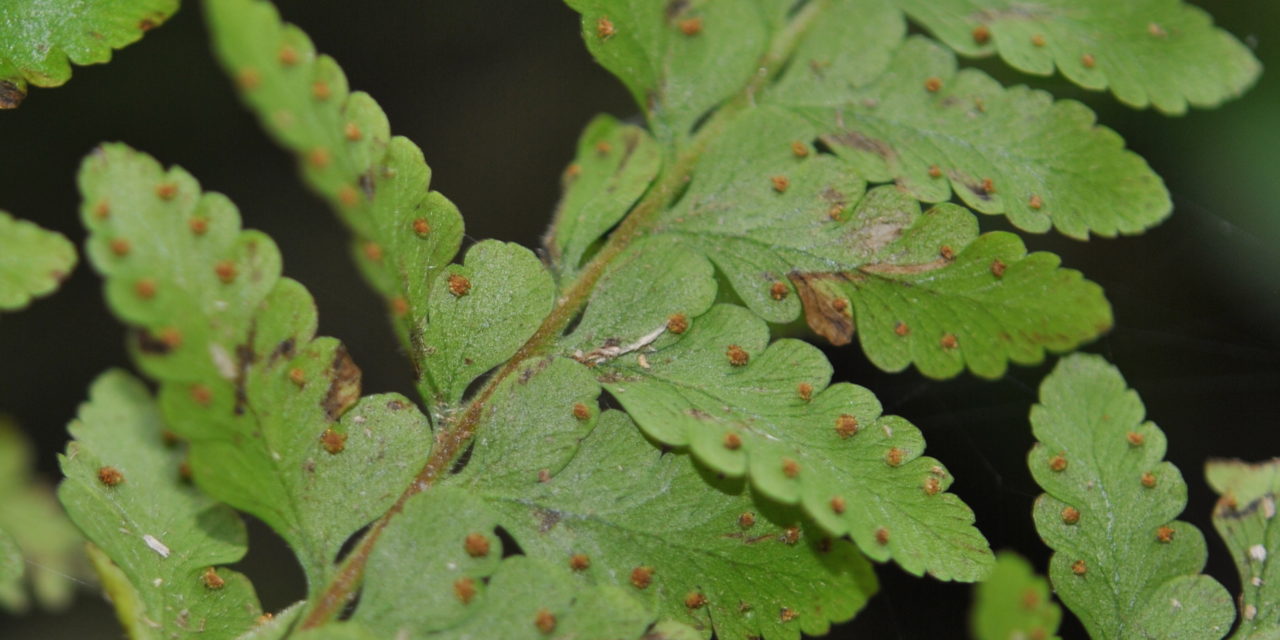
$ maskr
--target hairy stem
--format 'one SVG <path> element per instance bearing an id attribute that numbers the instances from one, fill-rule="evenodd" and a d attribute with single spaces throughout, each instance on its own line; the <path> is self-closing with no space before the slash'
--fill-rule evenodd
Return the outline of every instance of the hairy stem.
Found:
<path id="1" fill-rule="evenodd" d="M 719 108 L 696 133 L 691 140 L 661 172 L 650 189 L 632 209 L 600 250 L 566 289 L 537 330 L 505 364 L 493 374 L 472 398 L 463 412 L 439 426 L 434 447 L 423 468 L 390 509 L 372 525 L 344 562 L 337 575 L 325 589 L 300 626 L 304 629 L 318 627 L 332 620 L 355 592 L 372 551 L 385 527 L 403 508 L 408 499 L 432 486 L 449 468 L 475 434 L 489 400 L 500 384 L 529 359 L 545 351 L 586 304 L 597 283 L 612 262 L 651 227 L 654 218 L 666 208 L 691 178 L 692 170 L 710 142 L 716 138 L 737 113 L 753 105 L 756 94 L 775 76 L 801 36 L 828 1 L 824 0 L 807 4 L 778 36 L 760 64 L 760 70 L 734 99 Z"/>

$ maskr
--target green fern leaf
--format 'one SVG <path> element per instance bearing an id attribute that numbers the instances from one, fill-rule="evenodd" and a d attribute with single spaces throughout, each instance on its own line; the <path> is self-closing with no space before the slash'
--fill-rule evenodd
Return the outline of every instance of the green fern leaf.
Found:
<path id="1" fill-rule="evenodd" d="M 80 175 L 85 221 L 90 230 L 88 253 L 95 266 L 106 275 L 106 296 L 117 314 L 135 328 L 131 347 L 141 368 L 160 383 L 160 404 L 170 428 L 191 442 L 190 462 L 197 482 L 211 497 L 258 516 L 282 535 L 298 555 L 313 588 L 322 586 L 333 569 L 333 560 L 347 537 L 389 508 L 423 463 L 432 442 L 427 420 L 402 396 L 387 394 L 360 398 L 360 373 L 338 341 L 315 336 L 315 305 L 301 284 L 280 277 L 280 258 L 274 244 L 263 234 L 240 230 L 239 214 L 225 196 L 201 193 L 197 181 L 181 169 L 163 170 L 155 160 L 121 145 L 106 145 L 87 157 Z M 113 240 L 128 239 L 131 249 L 122 255 L 109 249 Z M 104 203 L 112 215 L 97 216 Z"/>
<path id="2" fill-rule="evenodd" d="M 427 300 L 428 322 L 417 340 L 423 349 L 423 376 L 430 388 L 437 390 L 437 403 L 450 405 L 461 400 L 468 384 L 480 375 L 511 357 L 534 332 L 552 307 L 556 289 L 550 275 L 532 251 L 518 245 L 489 240 L 479 243 L 468 250 L 464 264 L 448 266 L 435 280 Z"/>
<path id="3" fill-rule="evenodd" d="M 359 266 L 394 314 L 396 330 L 420 369 L 430 347 L 415 340 L 429 318 L 429 299 L 437 274 L 453 259 L 461 244 L 464 224 L 455 206 L 437 192 L 429 191 L 431 172 L 416 145 L 401 136 L 392 137 L 385 113 L 367 93 L 349 92 L 346 77 L 333 59 L 319 54 L 303 31 L 282 22 L 273 4 L 256 0 L 215 0 L 204 4 L 216 52 L 268 132 L 297 156 L 306 182 L 328 201 L 355 233 L 353 249 Z M 424 388 L 427 398 L 444 392 L 440 389 Z"/>
<path id="4" fill-rule="evenodd" d="M 1228 33 L 1213 26 L 1210 16 L 1201 9 L 1180 0 L 1136 0 L 1125 2 L 1095 0 L 896 0 L 897 4 L 949 46 L 968 56 L 983 56 L 998 52 L 1005 62 L 1022 71 L 1047 76 L 1057 68 L 1069 81 L 1091 90 L 1109 89 L 1122 102 L 1136 108 L 1151 106 L 1167 114 L 1180 115 L 1190 106 L 1203 108 L 1216 106 L 1243 93 L 1256 79 L 1262 69 L 1250 50 Z"/>
<path id="5" fill-rule="evenodd" d="M 113 2 L 98 2 L 91 0 L 11 0 L 0 7 L 0 109 L 17 108 L 26 96 L 28 83 L 42 87 L 55 87 L 64 84 L 71 76 L 71 63 L 82 65 L 107 62 L 115 50 L 141 39 L 144 32 L 164 22 L 178 9 L 178 0 L 117 0 Z"/>
<path id="6" fill-rule="evenodd" d="M 697 120 L 723 101 L 738 92 L 758 72 L 760 59 L 768 53 L 772 36 L 782 25 L 790 2 L 783 0 L 745 0 L 739 3 L 691 2 L 649 2 L 641 0 L 567 0 L 567 4 L 582 14 L 582 31 L 585 44 L 598 61 L 624 82 L 638 104 L 647 111 L 655 136 L 664 141 L 685 139 Z"/>
<path id="7" fill-rule="evenodd" d="M 77 255 L 73 246 L 66 238 L 54 232 L 43 229 L 30 222 L 13 217 L 4 211 L 0 211 L 0 310 L 16 310 L 27 306 L 34 297 L 48 295 L 67 277 L 77 261 Z"/>
<path id="8" fill-rule="evenodd" d="M 240 560 L 247 550 L 245 526 L 233 511 L 212 501 L 180 480 L 181 451 L 164 443 L 164 423 L 157 405 L 141 382 L 117 370 L 102 375 L 92 384 L 89 401 L 69 428 L 73 439 L 60 461 L 65 478 L 57 494 L 72 519 L 98 549 L 94 563 L 114 567 L 116 571 L 102 580 L 115 601 L 136 603 L 136 608 L 117 607 L 118 615 L 132 638 L 233 637 L 250 628 L 262 611 L 248 578 L 223 566 Z"/>
<path id="9" fill-rule="evenodd" d="M 58 610 L 69 605 L 74 595 L 75 580 L 92 576 L 82 554 L 83 539 L 59 508 L 51 487 L 34 479 L 32 446 L 6 417 L 0 415 L 0 609 L 13 612 L 26 612 L 34 603 L 45 609 Z"/>
<path id="10" fill-rule="evenodd" d="M 647 443 L 630 420 L 619 411 L 607 411 L 571 462 L 560 471 L 494 481 L 488 473 L 457 478 L 467 492 L 482 498 L 526 554 L 575 571 L 592 584 L 614 585 L 641 598 L 662 620 L 679 622 L 701 631 L 696 637 L 743 638 L 797 638 L 800 632 L 826 634 L 831 623 L 850 619 L 876 590 L 875 575 L 852 543 L 829 537 L 810 522 L 802 522 L 798 511 L 752 499 L 742 482 L 719 480 L 683 455 L 664 454 Z M 524 435 L 496 424 L 488 434 L 490 441 L 513 443 Z"/>
<path id="11" fill-rule="evenodd" d="M 925 445 L 917 428 L 897 417 L 881 417 L 879 404 L 868 390 L 844 383 L 827 387 L 832 367 L 817 349 L 801 341 L 783 340 L 768 344 L 768 327 L 742 308 L 721 305 L 695 320 L 681 340 L 657 342 L 655 352 L 626 357 L 610 364 L 600 376 L 605 386 L 650 437 L 673 446 L 688 446 L 695 456 L 711 468 L 737 478 L 747 474 L 760 493 L 786 504 L 797 504 L 832 535 L 848 534 L 864 553 L 878 560 L 893 559 L 907 571 L 918 575 L 926 572 L 943 580 L 980 580 L 993 562 L 984 537 L 972 526 L 973 512 L 946 489 L 952 478 L 936 460 L 921 456 Z"/>
<path id="12" fill-rule="evenodd" d="M 1011 640 L 1016 638 L 1043 640 L 1054 638 L 1061 619 L 1061 610 L 1053 601 L 1047 581 L 1036 574 L 1025 559 L 1013 552 L 1001 552 L 996 554 L 995 566 L 990 576 L 975 587 L 975 599 L 971 616 L 972 636 L 977 640 Z"/>
<path id="13" fill-rule="evenodd" d="M 1243 640 L 1280 637 L 1280 579 L 1271 556 L 1280 551 L 1280 527 L 1274 526 L 1276 493 L 1280 491 L 1280 461 L 1274 460 L 1257 464 L 1249 464 L 1233 460 L 1211 460 L 1206 467 L 1206 476 L 1209 483 L 1221 496 L 1213 512 L 1214 526 L 1232 554 L 1241 580 L 1242 592 L 1239 602 L 1241 623 L 1233 637 Z"/>
<path id="14" fill-rule="evenodd" d="M 608 230 L 622 219 L 655 178 L 660 168 L 660 148 L 644 129 L 620 123 L 610 116 L 600 115 L 588 124 L 579 141 L 575 158 L 563 174 L 564 193 L 558 206 L 545 243 L 555 263 L 563 265 L 562 277 L 570 275 L 580 267 L 583 258 Z"/>
<path id="15" fill-rule="evenodd" d="M 925 38 L 914 37 L 896 51 L 886 71 L 874 81 L 852 88 L 838 78 L 825 78 L 827 91 L 791 97 L 781 90 L 772 92 L 772 100 L 789 106 L 811 121 L 825 143 L 867 179 L 878 182 L 891 181 L 924 202 L 947 201 L 953 193 L 971 208 L 985 214 L 1005 214 L 1015 227 L 1041 233 L 1052 228 L 1072 237 L 1085 238 L 1090 233 L 1106 236 L 1138 233 L 1162 221 L 1173 208 L 1163 184 L 1140 157 L 1124 149 L 1122 140 L 1113 131 L 1096 125 L 1093 113 L 1076 101 L 1052 101 L 1047 94 L 1022 87 L 1006 89 L 976 69 L 957 71 L 953 55 Z M 793 64 L 789 74 L 821 75 L 824 71 Z"/>
<path id="16" fill-rule="evenodd" d="M 1035 502 L 1034 517 L 1039 534 L 1054 551 L 1048 573 L 1058 596 L 1081 620 L 1094 638 L 1221 638 L 1230 628 L 1233 616 L 1232 600 L 1220 583 L 1201 573 L 1207 553 L 1203 535 L 1192 524 L 1174 520 L 1185 506 L 1187 489 L 1177 468 L 1163 460 L 1166 444 L 1163 432 L 1144 418 L 1143 404 L 1114 367 L 1096 355 L 1074 355 L 1063 359 L 1041 386 L 1040 403 L 1032 408 L 1031 423 L 1038 442 L 1028 455 L 1028 464 L 1037 482 L 1046 492 Z"/>

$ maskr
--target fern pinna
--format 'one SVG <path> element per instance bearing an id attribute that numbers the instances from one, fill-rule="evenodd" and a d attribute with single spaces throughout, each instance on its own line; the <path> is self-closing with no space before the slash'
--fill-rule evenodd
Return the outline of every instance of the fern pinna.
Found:
<path id="1" fill-rule="evenodd" d="M 1008 231 L 981 231 L 981 215 L 1002 216 L 1013 228 L 1083 238 L 1143 233 L 1172 211 L 1163 182 L 1083 105 L 957 67 L 956 55 L 998 55 L 1015 68 L 1110 91 L 1125 104 L 1173 113 L 1219 104 L 1248 88 L 1259 70 L 1250 52 L 1179 0 L 1007 2 L 1003 0 L 572 0 L 587 48 L 636 97 L 644 125 L 602 115 L 589 123 L 563 176 L 564 192 L 541 251 L 490 240 L 466 244 L 459 209 L 430 186 L 431 172 L 416 144 L 396 135 L 373 97 L 351 90 L 341 68 L 264 0 L 207 0 L 203 5 L 214 48 L 234 86 L 271 136 L 297 157 L 302 177 L 352 231 L 351 256 L 383 301 L 414 370 L 421 403 L 397 394 L 363 395 L 359 368 L 337 339 L 317 335 L 316 308 L 304 285 L 282 276 L 281 257 L 269 236 L 243 228 L 236 206 L 189 175 L 118 142 L 99 146 L 79 171 L 89 261 L 105 277 L 108 305 L 130 329 L 132 358 L 156 391 L 121 370 L 102 375 L 71 429 L 59 498 L 91 544 L 90 556 L 130 636 L 261 638 L 799 638 L 852 618 L 878 590 L 872 560 L 940 580 L 984 583 L 973 623 L 978 637 L 1048 637 L 1061 617 L 1043 581 L 1015 556 L 995 557 L 942 462 L 926 456 L 920 429 L 883 411 L 871 390 L 839 380 L 817 346 L 778 334 L 809 330 L 836 346 L 856 342 L 876 367 L 946 379 L 967 372 L 986 379 L 1079 347 L 1110 329 L 1114 318 L 1101 288 Z M 1181 507 L 1173 470 L 1159 465 L 1161 434 L 1141 419 L 1116 372 L 1092 358 L 1070 357 L 1045 384 L 1030 467 L 1047 492 L 1034 516 L 1055 556 L 1048 575 L 1061 599 L 1099 637 L 1170 637 L 1163 629 L 1195 626 L 1194 637 L 1222 637 L 1232 620 L 1224 589 L 1203 575 L 1198 533 L 1169 521 Z M 240 510 L 270 525 L 293 550 L 308 579 L 306 597 L 282 612 L 264 613 L 248 579 L 227 567 L 246 553 Z M 1095 502 L 1089 489 L 1113 482 L 1113 449 L 1162 472 L 1159 508 Z M 1134 540 L 1161 546 L 1166 529 L 1182 546 L 1138 577 L 1105 575 Z M 1106 530 L 1104 547 L 1079 546 L 1107 510 L 1123 511 L 1134 531 Z M 1209 609 L 1164 610 L 1167 598 L 1203 599 Z M 1000 613 L 1019 592 L 1034 598 L 1015 619 Z M 1125 412 L 1073 414 L 1096 399 Z M 1146 624 L 1119 624 L 1138 602 Z M 1112 437 L 1129 427 L 1146 448 Z M 1275 609 L 1258 593 L 1253 614 Z M 909 19 L 932 35 L 908 35 Z M 1263 535 L 1229 529 L 1244 541 Z"/>

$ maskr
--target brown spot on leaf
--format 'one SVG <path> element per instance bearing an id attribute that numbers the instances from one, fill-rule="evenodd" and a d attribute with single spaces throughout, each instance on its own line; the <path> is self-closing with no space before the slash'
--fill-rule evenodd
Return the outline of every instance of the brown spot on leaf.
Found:
<path id="1" fill-rule="evenodd" d="M 189 389 L 189 393 L 192 400 L 197 404 L 203 406 L 208 406 L 212 400 L 212 390 L 206 385 L 197 383 L 192 385 Z"/>
<path id="2" fill-rule="evenodd" d="M 832 511 L 837 514 L 843 514 L 846 509 L 846 502 L 844 498 L 840 496 L 834 496 L 829 503 Z"/>
<path id="3" fill-rule="evenodd" d="M 381 261 L 383 257 L 383 251 L 381 247 L 377 242 L 370 241 L 363 244 L 363 251 L 365 256 L 370 260 L 376 262 Z"/>
<path id="4" fill-rule="evenodd" d="M 779 616 L 780 622 L 786 623 L 794 620 L 800 615 L 794 610 L 786 607 L 780 609 Z"/>
<path id="5" fill-rule="evenodd" d="M 928 175 L 932 178 L 936 179 L 942 177 L 943 173 L 939 166 L 935 164 L 930 166 L 928 170 Z"/>
<path id="6" fill-rule="evenodd" d="M 1030 198 L 1028 204 L 1029 207 L 1034 210 L 1040 210 L 1043 206 L 1043 200 L 1039 195 L 1033 194 Z"/>
<path id="7" fill-rule="evenodd" d="M 420 237 L 425 237 L 430 233 L 431 229 L 429 222 L 424 218 L 418 218 L 413 221 L 412 226 L 414 233 Z"/>
<path id="8" fill-rule="evenodd" d="M 347 435 L 328 427 L 320 436 L 320 441 L 324 449 L 331 455 L 335 455 L 341 452 L 345 449 L 345 443 L 347 439 Z"/>
<path id="9" fill-rule="evenodd" d="M 1126 440 L 1130 445 L 1135 447 L 1143 445 L 1145 441 L 1145 437 L 1141 434 L 1136 432 L 1131 431 L 1126 434 Z"/>
<path id="10" fill-rule="evenodd" d="M 234 281 L 238 273 L 235 263 L 229 260 L 223 260 L 216 263 L 214 269 L 215 275 L 224 283 L 228 284 Z"/>
<path id="11" fill-rule="evenodd" d="M 208 219 L 206 218 L 197 216 L 190 219 L 188 223 L 190 230 L 194 235 L 201 236 L 207 232 L 208 228 Z"/>
<path id="12" fill-rule="evenodd" d="M 786 298 L 789 292 L 788 286 L 781 282 L 774 282 L 770 288 L 770 297 L 776 301 L 780 301 Z"/>
<path id="13" fill-rule="evenodd" d="M 99 482 L 108 487 L 114 487 L 120 484 L 124 481 L 124 474 L 115 468 L 110 466 L 103 466 L 98 470 L 97 475 Z"/>
<path id="14" fill-rule="evenodd" d="M 1086 563 L 1082 560 L 1077 560 L 1071 565 L 1071 569 L 1073 573 L 1077 576 L 1084 576 L 1087 572 L 1087 567 Z"/>
<path id="15" fill-rule="evenodd" d="M 973 29 L 972 34 L 973 40 L 980 45 L 986 44 L 990 40 L 991 34 L 989 27 L 983 23 Z"/>
<path id="16" fill-rule="evenodd" d="M 791 143 L 791 150 L 794 156 L 798 158 L 803 158 L 808 156 L 810 152 L 808 147 L 803 141 L 795 141 Z"/>
<path id="17" fill-rule="evenodd" d="M 789 187 L 790 183 L 789 178 L 783 175 L 777 175 L 770 178 L 774 190 L 779 193 L 784 193 Z"/>
<path id="18" fill-rule="evenodd" d="M 243 90 L 252 90 L 260 86 L 262 80 L 261 75 L 256 69 L 247 67 L 240 70 L 237 74 L 237 83 Z"/>
<path id="19" fill-rule="evenodd" d="M 937 92 L 942 89 L 943 83 L 941 79 L 937 77 L 930 77 L 925 80 L 924 87 L 930 92 Z"/>
<path id="20" fill-rule="evenodd" d="M 667 323 L 667 330 L 674 334 L 683 334 L 689 327 L 688 317 L 680 313 L 669 315 Z"/>
<path id="21" fill-rule="evenodd" d="M 684 600 L 684 604 L 688 609 L 695 610 L 701 608 L 708 603 L 707 599 L 702 593 L 694 591 L 687 594 Z"/>
<path id="22" fill-rule="evenodd" d="M 353 362 L 345 346 L 339 345 L 335 351 L 328 375 L 330 379 L 330 385 L 320 404 L 329 420 L 336 421 L 344 412 L 358 401 L 361 388 L 361 371 Z"/>
<path id="23" fill-rule="evenodd" d="M 459 274 L 450 274 L 447 280 L 448 289 L 451 294 L 456 297 L 460 297 L 468 295 L 472 286 L 469 279 Z"/>
<path id="24" fill-rule="evenodd" d="M 164 355 L 169 353 L 172 349 L 171 345 L 149 331 L 143 330 L 139 330 L 135 332 L 135 337 L 138 348 L 141 352 L 151 355 Z"/>
<path id="25" fill-rule="evenodd" d="M 692 17 L 679 22 L 679 29 L 683 35 L 691 37 L 699 35 L 702 31 L 703 27 L 703 20 L 699 17 Z"/>
<path id="26" fill-rule="evenodd" d="M 813 387 L 810 383 L 802 382 L 797 385 L 796 389 L 798 394 L 803 401 L 808 402 L 812 399 Z"/>
<path id="27" fill-rule="evenodd" d="M 1168 526 L 1160 526 L 1156 532 L 1156 537 L 1158 542 L 1165 544 L 1172 542 L 1174 538 L 1175 530 Z"/>
<path id="28" fill-rule="evenodd" d="M 731 432 L 727 432 L 724 436 L 722 442 L 725 449 L 731 450 L 737 450 L 741 447 L 742 443 L 741 437 L 737 433 Z"/>
<path id="29" fill-rule="evenodd" d="M 750 512 L 743 512 L 738 519 L 738 524 L 741 528 L 746 529 L 751 528 L 756 523 L 756 517 L 754 513 Z"/>
<path id="30" fill-rule="evenodd" d="M 954 250 L 951 246 L 947 245 L 942 245 L 939 250 L 939 255 L 944 259 L 949 261 L 954 260 L 956 255 Z"/>
<path id="31" fill-rule="evenodd" d="M 360 203 L 359 193 L 354 186 L 348 184 L 341 187 L 337 193 L 337 197 L 341 204 L 348 207 L 352 207 Z"/>
<path id="32" fill-rule="evenodd" d="M 146 300 L 152 299 L 156 295 L 157 286 L 155 280 L 151 278 L 140 278 L 135 284 L 134 290 L 136 295 L 140 298 Z"/>
<path id="33" fill-rule="evenodd" d="M 747 365 L 749 361 L 749 354 L 741 347 L 735 344 L 729 346 L 726 350 L 726 355 L 731 365 L 735 367 L 741 367 Z"/>
<path id="34" fill-rule="evenodd" d="M 842 414 L 835 420 L 835 429 L 837 433 L 842 439 L 846 439 L 856 434 L 859 429 L 859 422 L 855 416 L 848 414 Z"/>
<path id="35" fill-rule="evenodd" d="M 892 447 L 885 453 L 885 462 L 892 467 L 897 467 L 901 465 L 905 459 L 906 453 L 903 449 L 896 447 Z"/>
<path id="36" fill-rule="evenodd" d="M 361 140 L 363 136 L 362 131 L 356 123 L 352 122 L 348 122 L 344 127 L 344 136 L 348 141 L 355 142 Z"/>
<path id="37" fill-rule="evenodd" d="M 800 465 L 794 459 L 788 458 L 784 458 L 782 464 L 782 471 L 785 476 L 789 478 L 793 478 L 797 477 L 800 471 Z"/>
<path id="38" fill-rule="evenodd" d="M 476 587 L 473 579 L 468 577 L 464 577 L 457 580 L 453 583 L 453 587 L 455 595 L 460 602 L 465 605 L 469 604 L 476 594 Z"/>
<path id="39" fill-rule="evenodd" d="M 997 258 L 993 260 L 990 266 L 990 271 L 995 277 L 1000 278 L 1003 276 L 1006 270 L 1007 266 L 1003 261 Z"/>
<path id="40" fill-rule="evenodd" d="M 910 327 L 906 323 L 902 322 L 898 322 L 894 328 L 894 333 L 900 337 L 904 337 L 910 334 Z"/>
<path id="41" fill-rule="evenodd" d="M 121 238 L 113 238 L 109 244 L 111 252 L 118 257 L 123 257 L 129 254 L 131 248 L 131 244 L 127 239 Z"/>
<path id="42" fill-rule="evenodd" d="M 781 539 L 785 544 L 793 546 L 798 543 L 801 537 L 801 529 L 797 526 L 792 526 L 785 529 L 781 538 Z"/>
<path id="43" fill-rule="evenodd" d="M 1061 511 L 1060 515 L 1064 524 L 1073 525 L 1079 522 L 1080 516 L 1079 510 L 1071 506 L 1066 506 Z"/>
<path id="44" fill-rule="evenodd" d="M 1041 34 L 1034 34 L 1031 38 L 1032 46 L 1040 47 L 1044 47 L 1046 43 L 1045 37 Z"/>
<path id="45" fill-rule="evenodd" d="M 217 590 L 223 588 L 225 585 L 225 581 L 217 573 L 213 567 L 209 567 L 204 572 L 201 579 L 206 588 L 212 590 Z"/>
<path id="46" fill-rule="evenodd" d="M 171 182 L 166 182 L 156 186 L 155 191 L 156 195 L 163 200 L 171 200 L 175 198 L 177 194 L 177 185 Z"/>
<path id="47" fill-rule="evenodd" d="M 630 575 L 630 582 L 635 588 L 643 590 L 647 588 L 651 583 L 654 570 L 652 567 L 644 566 L 638 566 L 633 569 Z"/>
<path id="48" fill-rule="evenodd" d="M 332 90 L 329 84 L 321 79 L 312 83 L 312 95 L 317 100 L 323 101 L 329 99 L 332 94 Z"/>
<path id="49" fill-rule="evenodd" d="M 890 539 L 890 535 L 888 529 L 884 527 L 880 527 L 875 530 L 874 536 L 877 543 L 881 545 L 887 545 Z"/>
<path id="50" fill-rule="evenodd" d="M 1048 462 L 1048 465 L 1051 471 L 1056 472 L 1063 472 L 1068 466 L 1068 462 L 1063 454 L 1058 454 L 1051 457 Z"/>
<path id="51" fill-rule="evenodd" d="M 1142 485 L 1147 488 L 1154 488 L 1157 484 L 1157 477 L 1151 472 L 1144 472 L 1140 479 Z"/>
<path id="52" fill-rule="evenodd" d="M 544 608 L 538 610 L 535 617 L 534 624 L 539 631 L 544 634 L 550 634 L 555 630 L 557 623 L 556 616 Z"/>
<path id="53" fill-rule="evenodd" d="M 1081 61 L 1082 65 L 1087 68 L 1091 69 L 1096 66 L 1096 58 L 1091 54 L 1085 54 L 1082 56 Z"/>
<path id="54" fill-rule="evenodd" d="M 616 34 L 616 28 L 610 19 L 606 16 L 602 16 L 597 20 L 596 27 L 596 34 L 599 39 L 606 40 L 610 38 Z"/>
<path id="55" fill-rule="evenodd" d="M 464 540 L 464 549 L 468 555 L 475 558 L 487 556 L 490 551 L 490 543 L 488 539 L 484 534 L 478 532 L 468 533 Z"/>
<path id="56" fill-rule="evenodd" d="M 958 339 L 953 333 L 947 333 L 940 339 L 939 343 L 942 348 L 948 350 L 953 350 L 958 348 Z"/>

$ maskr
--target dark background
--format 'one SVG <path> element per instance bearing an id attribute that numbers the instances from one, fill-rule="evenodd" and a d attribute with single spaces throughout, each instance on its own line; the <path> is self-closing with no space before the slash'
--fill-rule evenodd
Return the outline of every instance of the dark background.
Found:
<path id="1" fill-rule="evenodd" d="M 1028 82 L 1087 103 L 1164 177 L 1175 200 L 1176 214 L 1163 226 L 1139 238 L 1077 242 L 1054 236 L 1027 236 L 1031 249 L 1051 250 L 1104 286 L 1115 308 L 1116 329 L 1086 349 L 1104 354 L 1122 369 L 1170 440 L 1169 456 L 1191 484 L 1187 517 L 1210 535 L 1210 571 L 1235 593 L 1238 583 L 1225 548 L 1210 531 L 1212 496 L 1201 478 L 1208 456 L 1269 457 L 1280 451 L 1275 415 L 1280 406 L 1279 252 L 1280 80 L 1267 74 L 1248 96 L 1219 110 L 1172 118 L 1118 107 L 1108 95 L 1083 92 L 1059 80 L 1019 77 L 992 60 L 978 63 L 1009 84 Z M 354 88 L 370 91 L 387 111 L 395 131 L 418 142 L 435 172 L 433 185 L 461 206 L 472 238 L 492 237 L 535 245 L 558 196 L 558 175 L 569 160 L 580 128 L 598 111 L 629 117 L 636 111 L 620 85 L 592 62 L 579 40 L 576 16 L 558 2 L 416 0 L 393 3 L 288 0 L 279 3 L 284 16 L 309 32 L 319 48 L 340 60 Z M 346 257 L 346 235 L 322 202 L 301 187 L 291 158 L 268 141 L 238 101 L 210 54 L 198 6 L 191 2 L 170 22 L 105 65 L 78 69 L 67 87 L 34 91 L 18 111 L 0 113 L 0 207 L 83 241 L 73 177 L 81 157 L 101 140 L 120 140 L 189 170 L 209 189 L 226 193 L 239 205 L 247 225 L 273 234 L 285 255 L 285 273 L 307 285 L 319 302 L 322 332 L 342 338 L 364 371 L 366 392 L 411 391 L 409 368 L 389 332 L 380 301 L 363 285 Z M 889 410 L 922 427 L 933 455 L 943 460 L 958 479 L 954 489 L 974 510 L 994 548 L 1016 548 L 1044 570 L 1048 554 L 1030 524 L 1030 506 L 1037 492 L 1023 461 L 1032 442 L 1025 417 L 1048 366 L 1014 369 L 1000 381 L 930 381 L 913 372 L 890 375 L 875 371 L 856 349 L 829 351 L 840 377 L 873 388 Z M 91 379 L 107 367 L 127 365 L 122 329 L 104 310 L 98 277 L 83 263 L 59 294 L 0 320 L 0 404 L 39 443 L 39 468 L 52 478 L 69 422 Z M 954 638 L 965 625 L 971 587 L 911 578 L 889 564 L 879 568 L 884 588 L 862 615 L 835 634 L 875 638 Z M 120 638 L 110 610 L 90 587 L 70 612 L 0 620 L 5 638 Z M 1280 68 L 1280 9 L 1266 0 L 1201 2 L 1272 67 Z M 256 526 L 244 568 L 253 578 L 268 609 L 278 609 L 302 594 L 300 575 L 273 535 Z M 1077 622 L 1067 622 L 1066 637 L 1083 637 Z M 986 228 L 1000 228 L 1000 219 L 984 218 Z"/>

